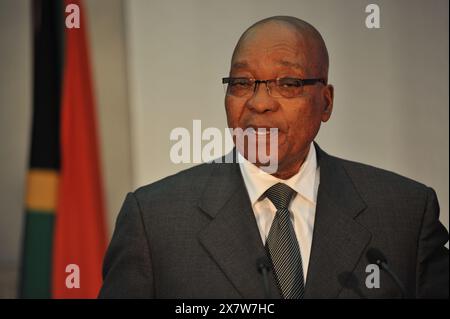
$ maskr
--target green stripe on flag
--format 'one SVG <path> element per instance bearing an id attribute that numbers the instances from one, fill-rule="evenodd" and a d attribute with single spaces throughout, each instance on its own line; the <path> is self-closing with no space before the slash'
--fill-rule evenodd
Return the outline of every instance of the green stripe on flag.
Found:
<path id="1" fill-rule="evenodd" d="M 21 298 L 51 298 L 51 275 L 52 253 L 53 230 L 54 218 L 54 212 L 32 211 L 27 209 L 25 225 L 26 231 L 23 245 L 24 253 L 22 267 Z"/>
<path id="2" fill-rule="evenodd" d="M 29 163 L 30 173 L 34 170 L 53 170 L 57 173 L 60 168 L 60 109 L 63 67 L 64 41 L 64 22 L 65 16 L 63 0 L 33 0 L 32 4 L 33 48 L 33 113 L 31 132 L 32 131 Z M 26 197 L 29 201 L 24 205 L 39 204 L 35 206 L 26 206 L 25 225 L 23 229 L 22 257 L 19 297 L 24 298 L 49 298 L 53 295 L 51 282 L 52 274 L 52 252 L 54 232 L 54 219 L 53 202 L 57 196 L 56 184 L 50 183 L 44 192 L 33 192 L 33 185 L 26 185 L 31 193 L 27 193 Z M 47 199 L 42 196 L 51 194 Z"/>

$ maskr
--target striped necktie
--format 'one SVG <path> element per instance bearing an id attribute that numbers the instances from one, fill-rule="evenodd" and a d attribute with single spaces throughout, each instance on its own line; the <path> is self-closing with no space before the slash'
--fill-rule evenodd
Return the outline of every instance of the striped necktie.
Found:
<path id="1" fill-rule="evenodd" d="M 266 197 L 273 203 L 277 210 L 266 241 L 266 249 L 271 260 L 273 267 L 276 280 L 283 297 L 286 299 L 302 299 L 304 294 L 304 283 L 302 261 L 300 250 L 293 226 L 290 219 L 290 214 L 288 208 L 290 202 L 296 192 L 284 183 L 277 183 L 265 192 Z"/>

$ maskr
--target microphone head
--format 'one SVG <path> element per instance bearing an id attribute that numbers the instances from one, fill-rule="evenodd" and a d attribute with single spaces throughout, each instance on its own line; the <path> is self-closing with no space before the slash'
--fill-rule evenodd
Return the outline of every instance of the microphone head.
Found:
<path id="1" fill-rule="evenodd" d="M 372 247 L 373 248 L 369 248 L 366 254 L 367 260 L 368 260 L 370 264 L 376 264 L 381 268 L 383 268 L 383 264 L 387 264 L 387 260 L 386 258 L 381 251 L 377 249 Z"/>
<path id="2" fill-rule="evenodd" d="M 259 258 L 258 257 L 256 264 L 259 271 L 260 272 L 264 269 L 270 271 L 271 267 L 271 263 L 268 257 L 267 256 L 263 256 Z"/>

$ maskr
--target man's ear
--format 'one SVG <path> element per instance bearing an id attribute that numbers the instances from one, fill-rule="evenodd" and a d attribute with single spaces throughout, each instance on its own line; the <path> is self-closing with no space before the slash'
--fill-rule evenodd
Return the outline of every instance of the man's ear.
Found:
<path id="1" fill-rule="evenodd" d="M 323 90 L 322 92 L 324 100 L 323 108 L 322 113 L 322 122 L 327 122 L 329 119 L 331 115 L 333 108 L 334 91 L 334 87 L 332 85 L 328 84 Z"/>

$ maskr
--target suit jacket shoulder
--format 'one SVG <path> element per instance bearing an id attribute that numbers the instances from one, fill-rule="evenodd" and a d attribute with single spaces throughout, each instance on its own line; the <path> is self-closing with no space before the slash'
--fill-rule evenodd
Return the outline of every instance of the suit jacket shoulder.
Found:
<path id="1" fill-rule="evenodd" d="M 153 183 L 138 188 L 134 193 L 139 200 L 148 201 L 156 200 L 159 201 L 171 201 L 183 199 L 184 200 L 195 200 L 201 193 L 210 177 L 212 172 L 217 164 L 213 163 L 207 163 L 195 166 L 166 177 Z"/>
<path id="2" fill-rule="evenodd" d="M 328 155 L 331 161 L 335 162 L 342 167 L 354 185 L 355 188 L 366 203 L 371 203 L 374 201 L 380 202 L 385 201 L 418 201 L 422 203 L 421 208 L 424 208 L 426 199 L 430 190 L 428 186 L 422 183 L 394 172 L 379 168 L 369 165 L 339 158 Z"/>

